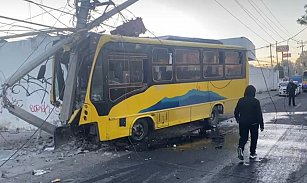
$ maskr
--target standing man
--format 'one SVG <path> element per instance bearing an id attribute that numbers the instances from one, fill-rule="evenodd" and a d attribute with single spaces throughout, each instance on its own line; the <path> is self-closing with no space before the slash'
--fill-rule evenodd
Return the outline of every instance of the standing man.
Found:
<path id="1" fill-rule="evenodd" d="M 258 135 L 259 125 L 262 132 L 264 130 L 264 126 L 262 113 L 259 100 L 258 101 L 255 97 L 256 90 L 254 86 L 250 85 L 246 88 L 244 95 L 244 97 L 240 98 L 235 109 L 234 113 L 236 121 L 239 123 L 239 132 L 240 136 L 239 143 L 237 151 L 238 151 L 238 158 L 241 160 L 245 159 L 243 155 L 244 147 L 248 139 L 249 133 L 249 131 L 251 135 L 250 154 L 250 159 L 254 159 L 257 157 L 256 150 Z"/>
<path id="2" fill-rule="evenodd" d="M 289 97 L 289 106 L 291 106 L 291 100 L 292 98 L 292 102 L 293 106 L 297 106 L 295 104 L 295 92 L 297 88 L 297 86 L 293 81 L 293 79 L 290 79 L 290 81 L 287 86 L 287 93 Z"/>

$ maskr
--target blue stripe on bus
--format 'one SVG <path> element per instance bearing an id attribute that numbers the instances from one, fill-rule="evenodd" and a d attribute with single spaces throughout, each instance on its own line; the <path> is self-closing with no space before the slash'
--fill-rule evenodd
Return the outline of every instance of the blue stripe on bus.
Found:
<path id="1" fill-rule="evenodd" d="M 172 98 L 164 98 L 152 106 L 148 108 L 142 110 L 138 113 L 140 113 L 153 111 L 179 107 L 191 105 L 198 104 L 215 101 L 222 100 L 226 99 L 226 98 L 214 92 L 210 91 L 201 91 L 193 89 L 194 90 L 191 90 L 187 93 L 181 96 L 179 96 Z"/>

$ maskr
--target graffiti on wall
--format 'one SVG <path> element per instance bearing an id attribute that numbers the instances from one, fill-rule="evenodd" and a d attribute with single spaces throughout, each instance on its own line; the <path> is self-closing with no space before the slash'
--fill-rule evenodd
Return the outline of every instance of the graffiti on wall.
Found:
<path id="1" fill-rule="evenodd" d="M 56 114 L 59 114 L 60 113 L 59 108 L 54 108 L 53 110 L 53 106 L 49 106 L 51 105 L 45 103 L 44 101 L 42 104 L 31 104 L 30 103 L 29 108 L 32 113 L 41 113 L 48 114 L 52 112 Z"/>
<path id="2" fill-rule="evenodd" d="M 50 113 L 59 114 L 59 108 L 55 108 L 45 101 L 46 95 L 48 98 L 51 84 L 49 80 L 51 80 L 51 78 L 45 79 L 47 78 L 38 79 L 28 74 L 23 78 L 19 81 L 19 82 L 15 84 L 10 88 L 11 92 L 10 96 L 9 98 L 11 103 L 20 107 L 24 107 L 22 106 L 28 107 L 28 111 L 32 113 L 39 113 L 48 114 Z M 11 96 L 16 95 L 23 95 L 21 94 L 25 94 L 26 97 L 34 97 L 31 95 L 36 94 L 35 97 L 38 96 L 41 101 L 25 102 L 21 99 L 17 99 Z M 19 98 L 23 98 L 23 96 L 19 96 Z"/>
<path id="3" fill-rule="evenodd" d="M 26 93 L 27 98 L 28 97 L 36 93 L 41 95 L 41 102 L 42 104 L 45 98 L 47 94 L 48 95 L 49 95 L 48 88 L 52 84 L 48 81 L 51 80 L 51 77 L 47 79 L 47 78 L 38 79 L 28 74 L 17 83 L 15 84 L 11 87 L 11 92 L 14 94 L 19 94 L 23 89 Z"/>

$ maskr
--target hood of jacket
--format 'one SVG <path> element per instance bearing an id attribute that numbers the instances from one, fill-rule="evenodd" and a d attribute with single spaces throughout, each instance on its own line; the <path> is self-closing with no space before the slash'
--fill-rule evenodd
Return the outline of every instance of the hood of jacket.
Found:
<path id="1" fill-rule="evenodd" d="M 244 96 L 247 97 L 255 97 L 256 92 L 256 88 L 252 85 L 248 85 L 246 89 L 245 90 Z"/>

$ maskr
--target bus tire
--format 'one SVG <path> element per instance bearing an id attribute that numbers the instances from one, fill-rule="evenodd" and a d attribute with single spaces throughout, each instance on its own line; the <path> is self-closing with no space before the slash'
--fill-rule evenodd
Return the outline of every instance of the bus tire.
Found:
<path id="1" fill-rule="evenodd" d="M 146 120 L 144 119 L 140 119 L 138 120 L 133 124 L 132 129 L 131 139 L 135 142 L 139 142 L 142 141 L 148 136 L 149 130 L 148 124 Z"/>
<path id="2" fill-rule="evenodd" d="M 209 125 L 211 128 L 214 128 L 218 125 L 220 116 L 219 112 L 217 107 L 215 106 L 212 110 L 210 118 L 208 119 Z"/>

